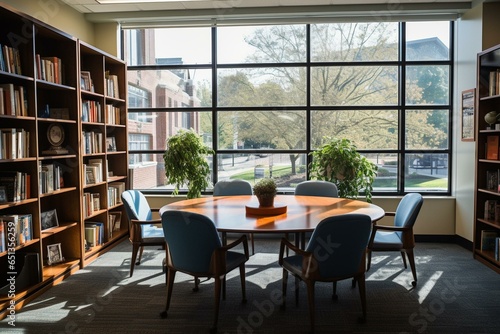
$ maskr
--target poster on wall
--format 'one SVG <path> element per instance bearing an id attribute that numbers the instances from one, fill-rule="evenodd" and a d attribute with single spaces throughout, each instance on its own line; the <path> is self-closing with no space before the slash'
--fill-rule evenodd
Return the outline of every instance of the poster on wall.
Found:
<path id="1" fill-rule="evenodd" d="M 461 130 L 461 141 L 475 141 L 475 89 L 469 89 L 462 92 L 461 97 Z"/>

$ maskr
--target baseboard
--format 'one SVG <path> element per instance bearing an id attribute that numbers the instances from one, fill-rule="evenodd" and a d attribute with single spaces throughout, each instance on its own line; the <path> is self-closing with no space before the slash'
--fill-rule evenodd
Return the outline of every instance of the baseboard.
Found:
<path id="1" fill-rule="evenodd" d="M 473 243 L 470 241 L 460 236 L 456 235 L 415 235 L 415 241 L 418 242 L 425 242 L 448 243 L 453 243 L 463 247 L 464 248 L 470 251 L 472 251 L 473 247 Z"/>

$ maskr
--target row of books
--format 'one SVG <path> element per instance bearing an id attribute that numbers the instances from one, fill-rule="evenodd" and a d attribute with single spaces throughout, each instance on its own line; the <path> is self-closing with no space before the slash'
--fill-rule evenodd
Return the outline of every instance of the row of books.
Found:
<path id="1" fill-rule="evenodd" d="M 47 57 L 43 57 L 39 54 L 36 54 L 36 71 L 37 79 L 39 79 L 59 84 L 63 84 L 63 73 L 64 73 L 62 61 L 60 58 L 53 56 Z"/>
<path id="2" fill-rule="evenodd" d="M 0 45 L 0 70 L 7 72 L 22 75 L 21 60 L 20 53 L 18 49 L 5 45 Z"/>
<path id="3" fill-rule="evenodd" d="M 82 115 L 81 117 L 83 122 L 100 122 L 100 123 L 104 122 L 101 105 L 99 102 L 91 100 L 83 100 L 82 103 Z"/>
<path id="4" fill-rule="evenodd" d="M 29 153 L 30 133 L 22 128 L 0 128 L 0 159 L 18 159 L 25 158 L 29 157 Z"/>
<path id="5" fill-rule="evenodd" d="M 64 185 L 63 172 L 61 165 L 57 163 L 50 163 L 42 164 L 40 161 L 39 166 L 39 190 L 40 194 L 50 193 L 57 190 L 61 189 Z"/>
<path id="6" fill-rule="evenodd" d="M 0 85 L 0 115 L 27 116 L 28 116 L 28 102 L 26 89 L 20 85 L 15 85 L 12 83 L 4 83 Z"/>
<path id="7" fill-rule="evenodd" d="M 119 76 L 115 75 L 109 73 L 111 72 L 107 71 L 105 73 L 106 86 L 105 84 L 105 95 L 110 97 L 119 99 L 120 97 L 119 90 L 118 77 Z"/>
<path id="8" fill-rule="evenodd" d="M 82 147 L 84 154 L 104 153 L 103 152 L 103 135 L 101 132 L 87 131 L 82 131 L 82 143 L 83 147 Z"/>
<path id="9" fill-rule="evenodd" d="M 108 207 L 112 207 L 122 203 L 121 195 L 125 189 L 125 182 L 113 182 L 108 184 Z"/>
<path id="10" fill-rule="evenodd" d="M 8 248 L 22 245 L 29 241 L 33 239 L 32 214 L 14 214 L 12 215 L 0 215 L 0 253 L 7 251 Z"/>
<path id="11" fill-rule="evenodd" d="M 500 261 L 500 236 L 497 230 L 482 230 L 481 233 L 481 240 L 480 247 L 481 251 L 494 251 L 494 254 L 495 260 Z"/>
<path id="12" fill-rule="evenodd" d="M 85 217 L 88 217 L 92 215 L 96 212 L 100 210 L 101 210 L 100 199 L 100 193 L 96 192 L 97 193 L 93 193 L 85 192 L 83 196 L 83 211 L 85 215 Z"/>
<path id="13" fill-rule="evenodd" d="M 86 242 L 89 247 L 93 247 L 98 246 L 104 243 L 104 223 L 102 222 L 93 222 L 87 221 L 89 222 L 85 222 L 85 238 Z"/>
<path id="14" fill-rule="evenodd" d="M 107 124 L 114 124 L 116 125 L 121 124 L 120 110 L 121 109 L 110 104 L 107 104 L 106 107 L 106 120 Z"/>
<path id="15" fill-rule="evenodd" d="M 500 95 L 500 69 L 496 69 L 498 70 L 490 71 L 489 74 L 489 88 L 488 86 L 489 91 L 488 92 L 489 96 Z"/>
<path id="16" fill-rule="evenodd" d="M 29 174 L 19 171 L 0 171 L 0 202 L 16 202 L 30 198 L 30 185 L 31 179 Z"/>
<path id="17" fill-rule="evenodd" d="M 104 181 L 103 168 L 103 163 L 102 159 L 89 159 L 88 163 L 84 164 L 83 165 L 85 176 L 84 181 L 85 179 L 85 185 L 87 185 L 99 183 Z"/>

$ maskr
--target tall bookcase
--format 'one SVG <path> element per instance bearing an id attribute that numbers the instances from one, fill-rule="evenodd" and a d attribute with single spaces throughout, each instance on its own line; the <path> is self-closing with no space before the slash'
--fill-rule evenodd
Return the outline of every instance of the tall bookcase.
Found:
<path id="1" fill-rule="evenodd" d="M 0 175 L 0 237 L 4 236 L 6 249 L 0 252 L 0 319 L 22 308 L 24 304 L 63 279 L 86 265 L 129 233 L 123 206 L 115 189 L 123 190 L 128 178 L 126 70 L 124 62 L 36 19 L 0 3 L 0 40 L 2 55 L 0 59 L 0 86 L 3 100 L 0 109 Z M 87 153 L 84 149 L 84 132 L 97 131 L 101 133 L 101 152 Z M 87 181 L 87 166 L 92 160 L 101 160 L 99 180 L 90 185 Z M 102 106 L 102 117 L 98 119 L 86 119 L 86 100 Z M 88 204 L 85 200 L 85 193 L 97 194 L 96 210 L 89 215 L 84 211 Z M 100 238 L 90 245 L 86 231 L 91 222 Z M 20 228 L 13 217 L 32 221 L 28 229 Z M 85 86 L 89 73 L 93 83 L 92 88 Z M 16 275 L 15 282 L 7 279 Z M 49 253 L 49 245 L 56 253 Z M 115 143 L 108 148 L 106 142 Z M 11 239 L 12 232 L 17 236 Z M 106 108 L 111 110 L 107 116 Z"/>
<path id="2" fill-rule="evenodd" d="M 492 111 L 500 112 L 500 45 L 498 45 L 479 53 L 477 57 L 476 114 L 476 164 L 475 187 L 475 206 L 474 239 L 473 251 L 474 257 L 494 270 L 500 273 L 500 262 L 495 251 L 495 237 L 500 235 L 500 161 L 499 150 L 500 128 L 494 124 L 490 125 L 485 120 L 485 115 Z"/>

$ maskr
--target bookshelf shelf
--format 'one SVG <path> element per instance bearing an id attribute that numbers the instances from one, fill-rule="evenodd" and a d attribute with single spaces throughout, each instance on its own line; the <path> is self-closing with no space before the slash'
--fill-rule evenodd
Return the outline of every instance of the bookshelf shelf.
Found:
<path id="1" fill-rule="evenodd" d="M 473 251 L 474 257 L 494 270 L 500 273 L 500 265 L 498 251 L 500 240 L 500 192 L 496 191 L 500 189 L 500 160 L 484 158 L 498 156 L 499 146 L 496 142 L 500 134 L 500 130 L 486 128 L 489 126 L 484 119 L 487 113 L 494 110 L 500 110 L 500 44 L 482 52 L 477 55 L 477 84 L 476 88 L 478 97 L 476 101 L 476 149 L 475 202 L 474 240 Z"/>
<path id="2" fill-rule="evenodd" d="M 38 20 L 22 13 L 4 4 L 0 4 L 0 16 L 3 22 L 0 37 L 0 45 L 12 47 L 9 36 L 23 36 L 28 42 L 18 44 L 19 62 L 7 71 L 0 69 L 0 88 L 19 98 L 2 103 L 0 110 L 0 128 L 10 135 L 13 129 L 19 129 L 19 135 L 9 137 L 9 141 L 19 146 L 8 145 L 0 158 L 0 190 L 10 192 L 13 185 L 16 192 L 13 197 L 21 200 L 0 203 L 1 235 L 5 239 L 7 219 L 30 217 L 31 234 L 17 232 L 18 242 L 16 254 L 30 259 L 30 281 L 17 290 L 14 299 L 0 293 L 0 319 L 6 318 L 8 304 L 15 302 L 17 310 L 35 297 L 86 265 L 128 235 L 128 225 L 123 205 L 114 203 L 109 194 L 117 197 L 116 189 L 126 189 L 110 183 L 127 183 L 128 175 L 127 126 L 127 91 L 126 66 L 123 61 Z M 89 221 L 102 223 L 105 239 L 90 254 L 85 251 L 86 243 L 85 226 Z M 85 186 L 86 175 L 83 166 L 97 159 L 102 161 L 102 182 Z M 92 150 L 90 154 L 84 151 L 83 132 L 96 132 L 102 135 L 101 151 Z M 99 208 L 87 217 L 84 211 L 84 194 L 88 192 L 98 192 Z M 82 122 L 84 101 L 90 101 L 88 105 L 102 107 L 101 115 L 92 122 Z M 120 230 L 113 233 L 112 237 L 108 230 L 109 209 L 121 212 Z M 48 266 L 48 247 L 58 245 L 65 261 Z M 2 279 L 8 264 L 9 253 L 0 247 L 0 279 Z M 111 132 L 116 138 L 119 152 L 106 152 L 106 138 Z M 118 125 L 106 124 L 106 104 L 113 106 L 113 116 L 119 119 Z M 82 72 L 88 73 L 93 84 L 87 88 L 82 85 Z M 119 176 L 107 178 L 108 167 Z M 116 97 L 107 96 L 108 84 Z M 51 133 L 56 128 L 62 136 Z M 56 214 L 57 221 L 48 220 Z M 48 224 L 55 227 L 42 230 Z"/>

